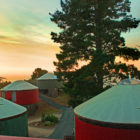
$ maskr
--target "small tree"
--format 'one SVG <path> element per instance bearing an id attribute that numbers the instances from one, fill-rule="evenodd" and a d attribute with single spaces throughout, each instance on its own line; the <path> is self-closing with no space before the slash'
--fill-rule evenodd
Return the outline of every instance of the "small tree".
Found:
<path id="1" fill-rule="evenodd" d="M 53 17 L 50 19 L 60 27 L 62 32 L 58 33 L 51 32 L 53 41 L 61 44 L 60 49 L 61 49 L 60 53 L 56 55 L 58 60 L 58 61 L 54 63 L 56 67 L 56 73 L 60 80 L 64 80 L 66 81 L 64 90 L 72 96 L 71 101 L 76 105 L 98 94 L 106 89 L 111 86 L 112 79 L 115 77 L 115 79 L 122 79 L 127 78 L 130 73 L 134 77 L 138 77 L 140 72 L 138 70 L 134 65 L 127 65 L 122 62 L 116 62 L 115 60 L 117 56 L 123 58 L 128 61 L 129 60 L 138 60 L 140 57 L 140 52 L 138 49 L 125 46 L 125 39 L 121 35 L 122 32 L 126 32 L 133 28 L 137 27 L 140 21 L 137 20 L 130 15 L 130 0 L 65 0 L 65 2 L 61 1 L 62 12 L 58 10 L 53 14 L 49 14 Z M 87 65 L 79 69 L 77 69 L 79 62 L 84 61 Z M 105 83 L 109 84 L 105 87 Z"/>
<path id="2" fill-rule="evenodd" d="M 35 80 L 48 72 L 47 70 L 44 70 L 40 68 L 36 68 L 31 76 L 31 79 L 34 80 Z"/>
<path id="3" fill-rule="evenodd" d="M 2 77 L 0 77 L 0 89 L 6 86 L 12 82 L 6 80 L 6 78 Z"/>

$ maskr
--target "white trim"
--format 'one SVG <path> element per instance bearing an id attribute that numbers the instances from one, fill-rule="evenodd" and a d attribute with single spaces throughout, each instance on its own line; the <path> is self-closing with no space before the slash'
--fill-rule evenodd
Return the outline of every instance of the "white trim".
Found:
<path id="1" fill-rule="evenodd" d="M 5 98 L 5 92 L 2 91 L 1 94 L 2 92 L 2 97 Z"/>
<path id="2" fill-rule="evenodd" d="M 12 93 L 12 101 L 15 102 L 16 102 L 16 92 L 14 90 Z"/>

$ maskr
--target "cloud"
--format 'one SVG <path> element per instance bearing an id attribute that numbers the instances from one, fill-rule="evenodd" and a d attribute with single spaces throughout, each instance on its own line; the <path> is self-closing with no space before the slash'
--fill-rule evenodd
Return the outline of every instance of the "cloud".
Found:
<path id="1" fill-rule="evenodd" d="M 22 43 L 26 43 L 27 45 L 27 43 L 31 44 L 31 42 L 39 43 L 44 44 L 51 44 L 54 42 L 51 39 L 51 38 L 50 34 L 53 29 L 52 27 L 48 27 L 48 26 L 41 23 L 39 24 L 34 25 L 30 25 L 24 26 L 18 25 L 14 27 L 14 30 L 17 34 L 17 38 L 19 38 L 21 42 Z"/>
<path id="2" fill-rule="evenodd" d="M 31 1 L 25 0 L 20 1 L 18 0 L 10 0 L 6 0 L 4 1 L 0 0 L 1 3 L 0 8 L 0 19 L 4 19 L 4 22 L 0 22 L 0 31 L 3 31 L 3 33 L 0 32 L 1 36 L 0 42 L 2 42 L 14 44 L 21 44 L 30 46 L 26 44 L 37 44 L 53 44 L 53 42 L 50 35 L 51 31 L 59 31 L 59 30 L 55 24 L 54 24 L 50 21 L 50 17 L 48 14 L 50 9 L 56 9 L 58 6 L 59 1 L 55 0 L 53 2 L 41 0 L 40 1 L 36 0 L 29 0 Z M 55 4 L 54 6 L 54 2 L 58 4 Z"/>
<path id="3" fill-rule="evenodd" d="M 19 40 L 16 39 L 8 36 L 0 35 L 0 42 L 3 43 L 17 44 L 20 44 Z"/>
<path id="4" fill-rule="evenodd" d="M 3 39 L 9 39 L 9 37 L 4 36 L 0 35 L 0 40 Z"/>

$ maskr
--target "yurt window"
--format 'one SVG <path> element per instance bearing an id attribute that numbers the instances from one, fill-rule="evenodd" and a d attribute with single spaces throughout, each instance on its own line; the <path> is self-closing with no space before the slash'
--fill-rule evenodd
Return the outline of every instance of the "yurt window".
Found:
<path id="1" fill-rule="evenodd" d="M 15 103 L 16 99 L 16 92 L 12 92 L 12 101 L 14 101 Z"/>
<path id="2" fill-rule="evenodd" d="M 2 92 L 2 97 L 5 98 L 5 92 Z"/>

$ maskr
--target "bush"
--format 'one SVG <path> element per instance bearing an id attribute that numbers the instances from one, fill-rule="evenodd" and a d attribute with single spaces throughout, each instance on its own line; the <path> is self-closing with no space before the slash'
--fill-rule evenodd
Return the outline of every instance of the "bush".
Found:
<path id="1" fill-rule="evenodd" d="M 45 121 L 48 121 L 56 123 L 58 122 L 58 118 L 55 116 L 51 114 L 49 114 L 45 117 Z"/>
<path id="2" fill-rule="evenodd" d="M 50 114 L 46 115 L 43 111 L 41 117 L 41 122 L 45 122 L 45 123 L 49 122 L 56 123 L 58 122 L 58 118 L 52 114 Z M 44 123 L 44 125 L 45 125 L 45 124 Z"/>
<path id="3" fill-rule="evenodd" d="M 74 98 L 71 98 L 68 102 L 68 104 L 74 108 L 83 102 L 82 100 Z"/>

